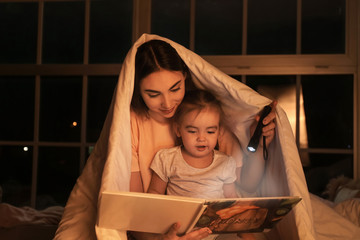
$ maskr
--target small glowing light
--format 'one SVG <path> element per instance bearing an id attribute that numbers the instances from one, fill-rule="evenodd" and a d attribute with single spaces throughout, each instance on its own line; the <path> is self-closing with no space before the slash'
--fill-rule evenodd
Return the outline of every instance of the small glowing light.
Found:
<path id="1" fill-rule="evenodd" d="M 250 146 L 248 147 L 248 151 L 253 152 L 257 151 L 256 150 L 254 147 Z"/>
<path id="2" fill-rule="evenodd" d="M 23 150 L 23 151 L 27 152 L 28 151 L 28 147 L 24 147 Z"/>
<path id="3" fill-rule="evenodd" d="M 78 123 L 75 121 L 72 123 L 73 128 L 74 127 L 76 127 Z"/>

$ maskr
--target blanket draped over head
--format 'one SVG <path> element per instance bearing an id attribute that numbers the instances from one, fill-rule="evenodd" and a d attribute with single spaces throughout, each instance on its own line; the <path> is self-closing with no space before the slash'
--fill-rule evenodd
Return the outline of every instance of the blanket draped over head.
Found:
<path id="1" fill-rule="evenodd" d="M 222 72 L 191 51 L 172 41 L 155 35 L 143 34 L 135 43 L 128 53 L 123 63 L 118 82 L 110 108 L 100 136 L 90 156 L 82 173 L 72 191 L 66 206 L 61 222 L 57 231 L 55 239 L 126 239 L 126 233 L 113 230 L 102 229 L 95 226 L 98 216 L 98 199 L 104 190 L 113 191 L 129 191 L 129 185 L 131 162 L 131 147 L 130 104 L 134 87 L 135 57 L 137 49 L 142 43 L 154 39 L 164 40 L 172 45 L 190 69 L 195 85 L 199 88 L 208 90 L 220 99 L 223 105 L 226 117 L 230 122 L 230 129 L 238 138 L 244 151 L 250 137 L 249 128 L 255 117 L 265 105 L 272 101 L 262 96 L 245 85 Z M 310 199 L 303 171 L 291 127 L 286 115 L 280 106 L 276 106 L 276 129 L 275 138 L 269 147 L 269 157 L 266 163 L 265 175 L 257 192 L 257 196 L 299 196 L 303 199 L 285 219 L 276 224 L 276 232 L 280 235 L 280 239 L 298 239 L 302 240 L 315 239 L 314 229 Z"/>

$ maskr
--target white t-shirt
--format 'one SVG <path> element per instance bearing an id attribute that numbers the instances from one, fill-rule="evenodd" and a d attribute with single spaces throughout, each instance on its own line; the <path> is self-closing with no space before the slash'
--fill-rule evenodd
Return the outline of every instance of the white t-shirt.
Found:
<path id="1" fill-rule="evenodd" d="M 150 117 L 140 116 L 131 110 L 131 114 L 132 154 L 132 163 L 131 172 L 140 172 L 142 180 L 144 192 L 147 192 L 151 179 L 151 172 L 150 165 L 156 153 L 161 149 L 174 147 L 176 143 L 176 136 L 170 123 L 161 123 Z M 237 156 L 235 158 L 237 162 L 237 167 L 241 167 L 243 164 L 243 154 L 237 140 L 233 134 L 229 131 L 227 129 L 221 128 L 218 139 L 219 147 L 219 151 L 226 153 L 228 155 Z"/>
<path id="2" fill-rule="evenodd" d="M 169 149 L 163 149 L 157 152 L 151 166 L 151 168 L 163 181 L 168 182 L 167 189 L 167 195 L 175 195 L 209 199 L 220 198 L 224 198 L 223 189 L 223 184 L 228 183 L 233 183 L 236 179 L 236 163 L 233 158 L 221 152 L 214 150 L 214 159 L 210 166 L 203 168 L 196 168 L 189 165 L 183 158 L 180 145 Z"/>

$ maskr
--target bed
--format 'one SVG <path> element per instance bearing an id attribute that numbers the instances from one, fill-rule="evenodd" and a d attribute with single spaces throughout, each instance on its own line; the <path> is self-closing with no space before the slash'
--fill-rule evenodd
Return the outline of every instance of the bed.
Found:
<path id="1" fill-rule="evenodd" d="M 231 129 L 239 140 L 242 146 L 246 146 L 249 139 L 249 125 L 253 122 L 255 115 L 266 105 L 272 101 L 260 95 L 245 85 L 223 73 L 194 53 L 172 41 L 155 35 L 144 34 L 132 47 L 125 58 L 111 105 L 101 134 L 87 162 L 82 174 L 78 179 L 70 196 L 54 239 L 127 239 L 126 233 L 112 229 L 105 229 L 97 227 L 96 222 L 99 215 L 98 209 L 101 204 L 98 200 L 103 191 L 128 191 L 129 187 L 131 152 L 130 113 L 129 108 L 132 95 L 134 72 L 134 60 L 137 47 L 150 39 L 161 39 L 170 43 L 177 51 L 184 61 L 189 67 L 195 83 L 200 88 L 209 90 L 221 99 L 227 119 L 231 120 Z M 309 193 L 291 127 L 286 115 L 279 104 L 276 109 L 276 121 L 277 125 L 275 139 L 269 148 L 269 159 L 267 163 L 265 176 L 255 196 L 281 196 L 288 195 L 299 196 L 303 199 L 286 218 L 278 224 L 275 229 L 267 235 L 268 239 L 292 239 L 296 240 L 329 239 L 355 239 L 355 236 L 359 236 L 359 226 L 344 227 L 351 223 L 336 211 L 333 206 Z"/>
<path id="2" fill-rule="evenodd" d="M 48 207 L 42 210 L 37 210 L 33 208 L 29 207 L 18 207 L 5 203 L 1 202 L 1 185 L 0 188 L 0 239 L 3 240 L 49 240 L 54 238 L 57 227 L 63 213 L 63 206 L 54 206 Z"/>

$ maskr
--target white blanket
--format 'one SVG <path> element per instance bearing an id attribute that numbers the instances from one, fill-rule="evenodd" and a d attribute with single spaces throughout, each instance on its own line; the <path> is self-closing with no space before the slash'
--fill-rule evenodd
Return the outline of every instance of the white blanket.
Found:
<path id="1" fill-rule="evenodd" d="M 231 129 L 238 138 L 242 147 L 246 147 L 249 140 L 249 126 L 254 120 L 255 115 L 266 105 L 272 101 L 260 95 L 245 85 L 223 73 L 191 51 L 169 40 L 153 35 L 144 34 L 134 45 L 130 50 L 123 64 L 118 83 L 109 112 L 100 137 L 89 159 L 70 196 L 61 222 L 57 232 L 56 239 L 122 239 L 126 239 L 126 234 L 113 230 L 99 229 L 95 230 L 99 195 L 103 190 L 120 191 L 129 191 L 131 157 L 130 106 L 134 82 L 134 61 L 137 47 L 150 39 L 161 39 L 170 43 L 176 50 L 190 69 L 195 83 L 200 88 L 207 89 L 219 97 L 225 107 L 225 113 L 231 122 Z M 276 107 L 276 136 L 269 148 L 269 158 L 267 162 L 265 176 L 258 191 L 258 196 L 272 196 L 287 195 L 300 196 L 302 200 L 287 217 L 276 226 L 280 239 L 293 239 L 308 240 L 315 239 L 315 233 L 310 200 L 303 171 L 291 127 L 286 115 L 280 105 Z"/>

